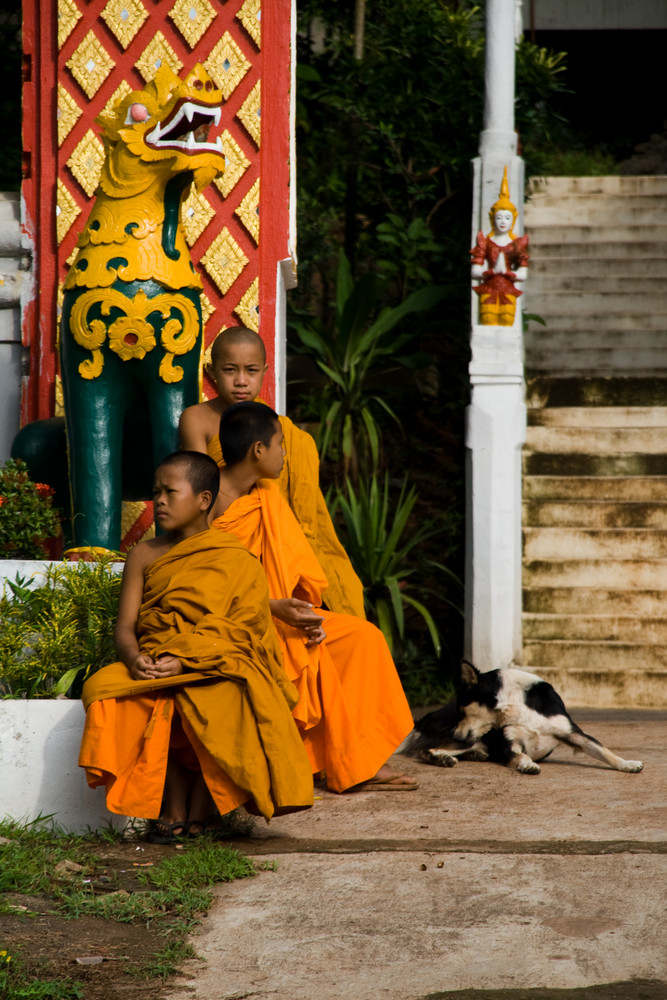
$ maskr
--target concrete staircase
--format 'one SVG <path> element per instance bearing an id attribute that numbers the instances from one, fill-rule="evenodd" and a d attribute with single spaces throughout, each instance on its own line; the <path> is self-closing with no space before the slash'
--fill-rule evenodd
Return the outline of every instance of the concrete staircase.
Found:
<path id="1" fill-rule="evenodd" d="M 526 210 L 526 228 L 531 240 L 531 266 L 524 308 L 545 318 L 547 328 L 533 326 L 526 339 L 528 434 L 524 453 L 523 664 L 555 684 L 571 705 L 667 707 L 667 249 L 667 177 L 638 178 L 551 178 L 536 185 Z"/>

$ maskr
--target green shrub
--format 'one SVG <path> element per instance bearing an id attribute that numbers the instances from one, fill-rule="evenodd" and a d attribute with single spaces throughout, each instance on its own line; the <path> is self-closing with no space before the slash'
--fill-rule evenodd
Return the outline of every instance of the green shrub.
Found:
<path id="1" fill-rule="evenodd" d="M 26 463 L 21 460 L 8 459 L 0 469 L 0 559 L 44 559 L 47 555 L 44 541 L 58 535 L 60 528 L 60 517 L 52 505 L 53 490 L 48 484 L 32 482 L 28 475 Z"/>
<path id="2" fill-rule="evenodd" d="M 57 563 L 47 568 L 44 584 L 31 590 L 26 580 L 19 577 L 13 582 L 7 581 L 4 595 L 0 597 L 0 698 L 43 698 L 66 694 L 79 698 L 84 680 L 98 669 L 116 658 L 113 631 L 117 614 L 121 577 L 113 567 L 111 557 L 94 563 Z"/>

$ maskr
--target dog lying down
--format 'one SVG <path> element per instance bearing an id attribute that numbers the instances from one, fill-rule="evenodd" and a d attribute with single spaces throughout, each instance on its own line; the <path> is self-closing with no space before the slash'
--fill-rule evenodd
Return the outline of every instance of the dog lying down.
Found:
<path id="1" fill-rule="evenodd" d="M 459 760 L 490 761 L 503 764 L 522 773 L 537 774 L 541 769 L 536 762 L 545 759 L 560 742 L 582 751 L 620 771 L 639 772 L 644 767 L 641 761 L 623 759 L 583 732 L 570 717 L 561 698 L 552 686 L 534 674 L 514 668 L 498 669 L 482 673 L 464 659 L 461 664 L 461 679 L 455 700 L 421 718 L 396 752 L 411 756 L 430 764 L 451 767 Z"/>

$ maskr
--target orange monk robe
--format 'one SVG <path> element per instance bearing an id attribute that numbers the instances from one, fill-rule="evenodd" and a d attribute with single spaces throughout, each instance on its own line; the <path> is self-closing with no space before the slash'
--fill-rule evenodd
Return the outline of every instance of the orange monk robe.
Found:
<path id="1" fill-rule="evenodd" d="M 287 416 L 279 416 L 284 437 L 285 461 L 278 483 L 281 494 L 293 512 L 324 570 L 328 584 L 321 598 L 330 610 L 342 614 L 350 614 L 365 619 L 363 586 L 338 538 L 319 484 L 319 456 L 312 436 L 295 426 Z M 208 453 L 221 468 L 224 464 L 218 434 L 208 443 Z"/>
<path id="2" fill-rule="evenodd" d="M 257 560 L 231 536 L 207 530 L 178 543 L 148 567 L 136 631 L 141 652 L 156 658 L 169 653 L 181 659 L 186 673 L 157 680 L 135 681 L 123 662 L 116 662 L 95 673 L 84 685 L 83 698 L 87 714 L 79 761 L 92 788 L 104 784 L 110 812 L 156 819 L 160 814 L 170 743 L 180 750 L 184 764 L 201 772 L 222 815 L 251 799 L 267 819 L 276 812 L 289 812 L 313 805 L 313 782 L 309 763 L 290 711 L 297 701 L 297 693 L 285 674 L 270 614 L 265 574 Z"/>
<path id="3" fill-rule="evenodd" d="M 383 634 L 372 624 L 354 617 L 320 610 L 327 639 L 309 649 L 304 632 L 273 619 L 281 644 L 286 672 L 297 688 L 300 697 L 293 714 L 300 729 L 313 771 L 326 771 L 328 788 L 340 792 L 373 776 L 413 728 L 413 719 Z M 319 605 L 326 578 L 305 536 L 274 481 L 263 480 L 248 495 L 238 498 L 211 527 L 232 532 L 261 560 L 268 579 L 270 598 L 290 598 L 298 584 L 314 607 Z"/>

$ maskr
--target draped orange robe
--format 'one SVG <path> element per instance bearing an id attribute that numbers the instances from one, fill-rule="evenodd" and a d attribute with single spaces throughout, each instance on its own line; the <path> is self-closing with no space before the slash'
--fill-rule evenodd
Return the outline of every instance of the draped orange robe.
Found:
<path id="1" fill-rule="evenodd" d="M 286 416 L 279 416 L 284 437 L 285 461 L 278 483 L 281 494 L 292 510 L 326 575 L 327 583 L 322 599 L 330 611 L 365 618 L 363 594 L 363 586 L 338 538 L 319 484 L 319 457 L 313 437 L 299 428 Z M 208 453 L 221 468 L 224 464 L 218 434 L 208 443 Z"/>
<path id="2" fill-rule="evenodd" d="M 297 688 L 299 698 L 293 713 L 303 738 L 313 772 L 326 771 L 328 788 L 340 792 L 373 776 L 413 728 L 413 719 L 382 631 L 370 623 L 351 616 L 319 610 L 327 637 L 321 644 L 309 648 L 304 633 L 274 618 L 287 675 Z M 313 605 L 318 607 L 327 581 L 313 551 L 274 481 L 259 482 L 249 494 L 236 500 L 211 527 L 234 533 L 261 561 L 268 579 L 270 598 L 277 599 L 291 597 L 298 584 Z"/>
<path id="3" fill-rule="evenodd" d="M 313 784 L 309 762 L 290 711 L 299 696 L 284 671 L 269 608 L 266 579 L 258 560 L 231 536 L 208 530 L 181 541 L 146 569 L 143 601 L 138 615 L 137 634 L 140 650 L 154 658 L 169 653 L 181 659 L 186 673 L 157 680 L 135 681 L 123 662 L 115 662 L 95 673 L 84 685 L 83 700 L 87 713 L 79 760 L 92 787 L 104 784 L 110 812 L 153 819 L 160 815 L 170 742 L 190 769 L 200 770 L 222 815 L 251 799 L 267 820 L 276 812 L 290 812 L 313 805 Z"/>

